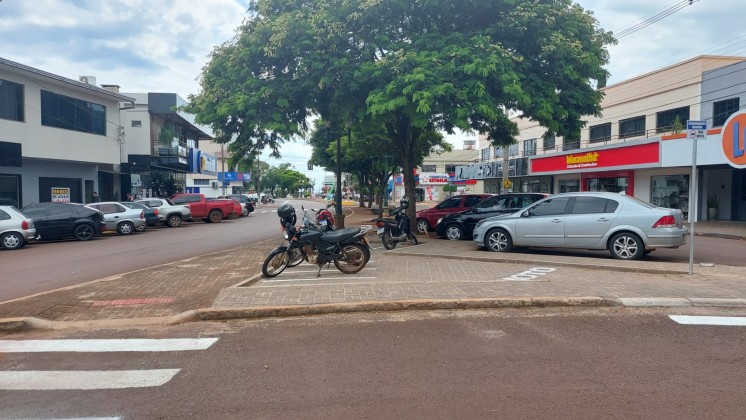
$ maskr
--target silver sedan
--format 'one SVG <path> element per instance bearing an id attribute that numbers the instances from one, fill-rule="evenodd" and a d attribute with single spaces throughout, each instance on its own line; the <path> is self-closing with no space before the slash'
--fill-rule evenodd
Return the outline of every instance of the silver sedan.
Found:
<path id="1" fill-rule="evenodd" d="M 136 231 L 143 231 L 146 227 L 146 221 L 143 210 L 139 209 L 132 209 L 124 206 L 117 202 L 99 202 L 86 205 L 101 211 L 104 215 L 104 220 L 106 224 L 105 231 L 115 231 L 121 235 L 128 235 Z"/>
<path id="2" fill-rule="evenodd" d="M 680 209 L 661 208 L 633 197 L 619 194 L 599 192 L 573 192 L 553 195 L 538 202 L 527 208 L 511 214 L 489 218 L 478 223 L 473 234 L 474 244 L 496 252 L 510 252 L 515 247 L 539 247 L 597 249 L 608 249 L 613 257 L 619 259 L 638 259 L 657 248 L 676 248 L 685 244 L 687 232 L 683 225 L 683 215 Z"/>

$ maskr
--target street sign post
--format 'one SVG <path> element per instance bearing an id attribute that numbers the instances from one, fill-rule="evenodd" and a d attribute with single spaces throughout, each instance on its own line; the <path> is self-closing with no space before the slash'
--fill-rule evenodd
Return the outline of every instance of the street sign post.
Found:
<path id="1" fill-rule="evenodd" d="M 693 145 L 692 150 L 692 170 L 690 183 L 689 202 L 690 243 L 689 274 L 693 274 L 694 245 L 695 229 L 695 224 L 697 212 L 697 170 L 696 166 L 697 146 L 697 141 L 706 139 L 707 133 L 706 131 L 707 127 L 706 121 L 698 120 L 687 120 L 687 137 L 692 140 Z"/>

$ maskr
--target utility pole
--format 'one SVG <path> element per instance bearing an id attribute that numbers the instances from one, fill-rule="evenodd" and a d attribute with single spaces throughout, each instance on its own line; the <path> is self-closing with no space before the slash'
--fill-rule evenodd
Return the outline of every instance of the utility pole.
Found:
<path id="1" fill-rule="evenodd" d="M 222 174 L 222 195 L 226 195 L 226 184 L 225 163 L 224 144 L 221 143 L 221 160 L 222 170 L 221 168 Z"/>
<path id="2" fill-rule="evenodd" d="M 509 178 L 509 159 L 508 155 L 509 151 L 509 146 L 505 145 L 507 146 L 502 146 L 503 150 L 503 159 L 502 182 L 503 180 L 502 191 L 504 193 L 508 193 L 509 188 L 508 184 Z"/>

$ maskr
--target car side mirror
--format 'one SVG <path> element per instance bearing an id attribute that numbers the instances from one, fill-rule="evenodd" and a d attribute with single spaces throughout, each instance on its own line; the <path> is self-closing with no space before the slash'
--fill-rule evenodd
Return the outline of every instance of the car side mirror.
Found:
<path id="1" fill-rule="evenodd" d="M 526 210 L 521 213 L 521 217 L 530 217 L 531 215 L 530 211 L 528 210 Z"/>

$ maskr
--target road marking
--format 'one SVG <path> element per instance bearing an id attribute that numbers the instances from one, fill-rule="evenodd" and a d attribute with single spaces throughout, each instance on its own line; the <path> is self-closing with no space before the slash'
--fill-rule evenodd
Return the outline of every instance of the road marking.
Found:
<path id="1" fill-rule="evenodd" d="M 79 390 L 135 388 L 160 386 L 169 382 L 181 369 L 157 369 L 153 370 L 96 371 L 8 371 L 0 372 L 0 389 L 5 390 Z"/>
<path id="2" fill-rule="evenodd" d="M 170 351 L 203 350 L 208 348 L 218 340 L 218 338 L 201 338 L 195 339 L 188 338 L 184 339 L 72 339 L 50 340 L 0 340 L 0 353 L 23 352 L 132 352 L 137 351 L 160 352 Z"/>
<path id="3" fill-rule="evenodd" d="M 326 280 L 332 280 L 343 279 L 347 280 L 352 279 L 375 279 L 378 277 L 372 276 L 359 276 L 351 277 L 348 275 L 341 275 L 337 277 L 323 277 L 305 278 L 287 279 L 283 279 L 273 280 L 263 279 L 263 282 L 269 283 L 272 282 L 284 282 L 303 281 Z"/>
<path id="4" fill-rule="evenodd" d="M 530 281 L 535 280 L 538 276 L 543 276 L 556 270 L 555 268 L 545 267 L 533 267 L 528 270 L 506 277 L 502 278 L 502 280 L 517 281 Z"/>
<path id="5" fill-rule="evenodd" d="M 728 326 L 746 326 L 746 317 L 733 317 L 711 316 L 694 316 L 672 315 L 668 315 L 672 320 L 680 324 L 691 325 L 705 325 Z"/>

